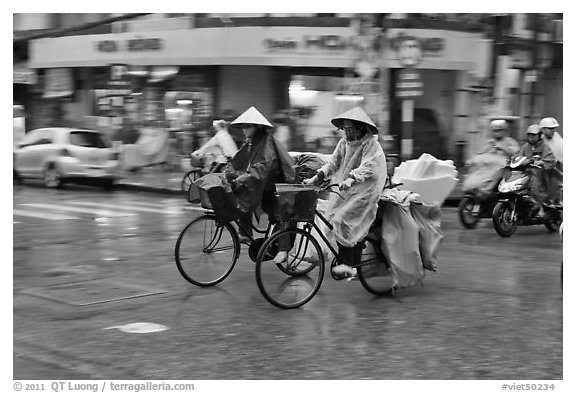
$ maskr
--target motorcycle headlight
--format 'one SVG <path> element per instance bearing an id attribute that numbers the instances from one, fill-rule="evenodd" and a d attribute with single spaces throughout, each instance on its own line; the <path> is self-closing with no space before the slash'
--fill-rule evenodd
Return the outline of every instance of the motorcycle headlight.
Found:
<path id="1" fill-rule="evenodd" d="M 521 189 L 523 185 L 522 183 L 523 179 L 523 178 L 510 182 L 504 182 L 500 183 L 499 187 L 499 191 L 505 193 L 509 192 L 513 192 Z"/>

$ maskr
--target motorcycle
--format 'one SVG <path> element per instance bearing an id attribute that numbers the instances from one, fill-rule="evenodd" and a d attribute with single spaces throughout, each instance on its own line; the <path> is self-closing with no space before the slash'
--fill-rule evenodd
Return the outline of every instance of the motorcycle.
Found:
<path id="1" fill-rule="evenodd" d="M 553 232 L 557 232 L 563 220 L 563 209 L 561 203 L 542 203 L 544 213 L 542 217 L 536 215 L 533 198 L 530 194 L 530 184 L 533 174 L 531 169 L 541 169 L 541 166 L 535 165 L 535 161 L 526 157 L 516 157 L 511 159 L 506 166 L 505 173 L 503 178 L 498 186 L 498 201 L 495 206 L 492 215 L 492 219 L 496 232 L 503 237 L 509 237 L 514 234 L 518 226 L 527 226 L 544 224 L 549 231 Z"/>
<path id="2" fill-rule="evenodd" d="M 494 208 L 498 201 L 498 182 L 496 182 L 492 192 L 487 195 L 483 193 L 471 191 L 466 192 L 460 201 L 458 207 L 458 214 L 461 224 L 468 229 L 474 229 L 477 225 L 480 219 L 487 218 L 491 218 Z"/>
<path id="3" fill-rule="evenodd" d="M 468 229 L 474 229 L 477 225 L 480 219 L 487 218 L 491 218 L 493 210 L 498 200 L 498 186 L 502 176 L 502 172 L 507 160 L 499 155 L 480 154 L 472 158 L 472 159 L 467 165 L 467 173 L 463 182 L 462 187 L 464 194 L 458 206 L 458 216 L 461 224 Z"/>

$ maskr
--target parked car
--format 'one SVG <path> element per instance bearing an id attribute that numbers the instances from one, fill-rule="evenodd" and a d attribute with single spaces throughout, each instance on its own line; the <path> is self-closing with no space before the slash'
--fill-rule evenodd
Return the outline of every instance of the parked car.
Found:
<path id="1" fill-rule="evenodd" d="M 119 154 L 113 151 L 110 138 L 101 132 L 93 130 L 70 128 L 41 128 L 29 132 L 16 145 L 14 153 L 14 169 L 15 175 L 22 179 L 29 178 L 43 179 L 46 186 L 50 188 L 60 188 L 64 182 L 96 182 L 107 188 L 112 188 L 119 172 Z"/>

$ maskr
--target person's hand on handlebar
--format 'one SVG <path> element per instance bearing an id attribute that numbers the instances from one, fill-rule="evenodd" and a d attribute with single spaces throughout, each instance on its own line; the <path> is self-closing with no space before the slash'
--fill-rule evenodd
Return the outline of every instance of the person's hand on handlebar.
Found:
<path id="1" fill-rule="evenodd" d="M 317 186 L 318 185 L 324 180 L 324 174 L 322 171 L 318 171 L 314 176 L 308 179 L 304 179 L 302 182 L 302 184 L 307 185 Z"/>
<path id="2" fill-rule="evenodd" d="M 341 190 L 346 190 L 350 188 L 353 184 L 355 180 L 352 178 L 350 177 L 340 183 L 339 188 Z"/>

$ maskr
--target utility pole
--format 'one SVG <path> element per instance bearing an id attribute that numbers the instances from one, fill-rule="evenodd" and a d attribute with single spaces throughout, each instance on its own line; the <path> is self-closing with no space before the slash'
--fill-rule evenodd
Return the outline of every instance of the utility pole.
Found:
<path id="1" fill-rule="evenodd" d="M 381 134 L 379 137 L 382 146 L 387 148 L 391 141 L 387 141 L 386 138 L 391 138 L 389 130 L 390 112 L 390 104 L 389 87 L 390 71 L 388 65 L 388 54 L 387 56 L 388 46 L 387 35 L 388 25 L 387 21 L 388 13 L 376 14 L 376 21 L 375 25 L 380 28 L 381 33 L 380 40 L 380 67 L 379 72 L 381 101 L 382 107 L 382 116 L 378 119 L 380 122 L 379 126 L 381 130 Z"/>
<path id="2" fill-rule="evenodd" d="M 540 21 L 539 14 L 532 14 L 533 22 L 533 31 L 532 54 L 532 67 L 533 77 L 531 85 L 530 104 L 530 120 L 532 124 L 535 119 L 536 97 L 536 92 L 538 80 L 538 52 L 539 30 Z"/>

